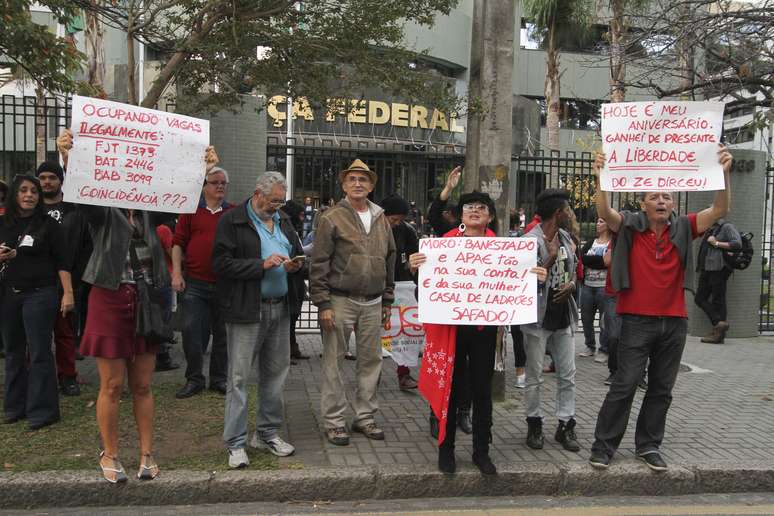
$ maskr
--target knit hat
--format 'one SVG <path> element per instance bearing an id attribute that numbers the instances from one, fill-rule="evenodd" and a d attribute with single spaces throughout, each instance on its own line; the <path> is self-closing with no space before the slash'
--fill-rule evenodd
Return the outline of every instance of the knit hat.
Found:
<path id="1" fill-rule="evenodd" d="M 59 179 L 62 183 L 64 179 L 64 171 L 62 167 L 57 162 L 51 161 L 47 161 L 42 163 L 41 163 L 36 172 L 35 176 L 38 177 L 41 173 L 46 172 L 55 174 Z"/>
<path id="2" fill-rule="evenodd" d="M 401 197 L 395 194 L 393 194 L 382 200 L 381 205 L 385 215 L 408 215 L 410 208 L 409 203 Z"/>

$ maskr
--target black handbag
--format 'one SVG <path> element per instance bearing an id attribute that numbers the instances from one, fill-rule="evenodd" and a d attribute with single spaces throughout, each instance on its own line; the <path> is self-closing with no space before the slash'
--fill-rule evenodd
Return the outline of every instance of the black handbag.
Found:
<path id="1" fill-rule="evenodd" d="M 136 335 L 144 338 L 148 341 L 154 343 L 172 342 L 174 336 L 172 328 L 167 316 L 168 301 L 166 292 L 147 282 L 137 254 L 134 241 L 130 245 L 130 259 L 132 268 L 133 278 L 136 284 L 138 297 L 136 317 Z"/>

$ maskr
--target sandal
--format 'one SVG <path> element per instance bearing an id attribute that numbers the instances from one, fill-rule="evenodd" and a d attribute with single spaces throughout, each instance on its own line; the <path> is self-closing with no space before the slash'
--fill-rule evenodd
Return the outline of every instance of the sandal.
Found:
<path id="1" fill-rule="evenodd" d="M 123 467 L 117 457 L 111 456 L 102 451 L 100 454 L 100 459 L 99 464 L 103 474 L 103 477 L 111 484 L 127 482 L 128 478 Z M 102 462 L 103 457 L 111 460 L 113 467 L 106 467 Z M 115 474 L 114 478 L 108 475 Z"/>
<path id="2" fill-rule="evenodd" d="M 158 466 L 150 453 L 146 454 L 143 454 L 141 461 L 140 468 L 137 474 L 137 478 L 141 480 L 151 480 L 155 479 L 158 475 L 160 471 Z"/>

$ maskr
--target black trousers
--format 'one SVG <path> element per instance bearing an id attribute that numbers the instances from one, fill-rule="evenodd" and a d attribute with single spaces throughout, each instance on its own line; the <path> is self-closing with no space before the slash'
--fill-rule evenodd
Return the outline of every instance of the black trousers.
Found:
<path id="1" fill-rule="evenodd" d="M 727 317 L 726 300 L 726 287 L 727 281 L 733 271 L 725 267 L 719 271 L 702 271 L 700 274 L 698 287 L 695 294 L 695 302 L 707 315 L 713 326 L 721 321 L 725 321 Z"/>
<path id="2" fill-rule="evenodd" d="M 485 326 L 480 330 L 475 326 L 457 326 L 456 350 L 451 394 L 449 403 L 446 436 L 442 446 L 454 446 L 457 421 L 457 410 L 466 399 L 469 392 L 472 405 L 473 452 L 487 453 L 491 434 L 492 418 L 492 380 L 494 364 L 497 326 Z"/>
<path id="3" fill-rule="evenodd" d="M 513 349 L 515 360 L 515 367 L 522 368 L 526 366 L 526 354 L 524 346 L 524 337 L 519 325 L 513 325 L 510 327 L 513 340 Z"/>
<path id="4" fill-rule="evenodd" d="M 667 413 L 672 400 L 672 392 L 677 376 L 687 334 L 687 319 L 675 317 L 665 317 L 622 315 L 621 338 L 618 343 L 618 367 L 607 395 L 598 416 L 592 450 L 606 453 L 610 458 L 615 453 L 626 431 L 634 396 L 648 360 L 648 388 L 641 406 L 635 433 L 636 452 L 640 454 L 659 449 L 663 439 Z"/>

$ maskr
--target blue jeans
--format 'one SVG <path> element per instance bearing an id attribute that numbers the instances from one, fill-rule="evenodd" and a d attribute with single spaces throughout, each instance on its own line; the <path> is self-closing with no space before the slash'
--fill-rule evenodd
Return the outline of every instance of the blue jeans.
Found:
<path id="1" fill-rule="evenodd" d="M 60 418 L 56 368 L 51 348 L 54 324 L 58 306 L 58 293 L 55 285 L 22 292 L 14 292 L 10 287 L 6 288 L 2 306 L 2 314 L 0 318 L 6 354 L 5 362 L 4 403 L 5 417 L 10 418 L 27 418 L 31 424 L 52 422 Z"/>
<path id="2" fill-rule="evenodd" d="M 592 350 L 596 349 L 594 322 L 597 311 L 600 313 L 600 320 L 604 317 L 605 298 L 604 287 L 593 287 L 584 285 L 581 290 L 580 301 L 580 305 L 581 317 L 586 347 Z M 599 343 L 600 342 L 599 350 L 606 353 L 608 352 L 606 329 L 604 325 L 600 331 Z"/>
<path id="3" fill-rule="evenodd" d="M 225 404 L 224 441 L 229 449 L 244 448 L 247 440 L 247 431 L 248 400 L 247 387 L 248 379 L 253 370 L 257 373 L 259 402 L 256 420 L 256 430 L 262 439 L 267 440 L 276 436 L 283 421 L 284 408 L 283 389 L 290 365 L 289 330 L 289 313 L 287 301 L 272 304 L 263 302 L 261 306 L 261 322 L 253 324 L 226 323 L 228 350 L 228 368 L 227 391 Z"/>
<path id="4" fill-rule="evenodd" d="M 591 450 L 606 453 L 610 458 L 615 453 L 626 430 L 634 396 L 648 361 L 648 387 L 640 409 L 635 432 L 635 445 L 637 454 L 658 450 L 663 440 L 667 413 L 672 400 L 672 390 L 676 381 L 687 333 L 687 319 L 675 317 L 666 317 L 622 315 L 621 339 L 618 344 L 618 366 L 609 391 L 599 412 L 595 432 L 595 441 Z"/>
<path id="5" fill-rule="evenodd" d="M 574 417 L 576 396 L 575 387 L 575 376 L 576 372 L 573 333 L 571 327 L 560 330 L 550 331 L 539 327 L 535 324 L 521 326 L 524 337 L 526 356 L 526 374 L 525 401 L 527 417 L 542 417 L 541 400 L 541 389 L 544 381 L 543 374 L 543 363 L 547 345 L 555 364 L 557 385 L 556 394 L 556 415 L 558 419 L 565 422 Z"/>
<path id="6" fill-rule="evenodd" d="M 202 371 L 203 365 L 203 357 L 212 334 L 212 346 L 209 371 L 210 385 L 226 382 L 226 377 L 228 364 L 227 355 L 226 332 L 225 324 L 219 310 L 214 283 L 210 283 L 194 279 L 186 279 L 186 287 L 181 299 L 181 307 L 183 314 L 182 341 L 187 364 L 185 375 L 187 381 L 204 387 L 205 377 Z"/>

